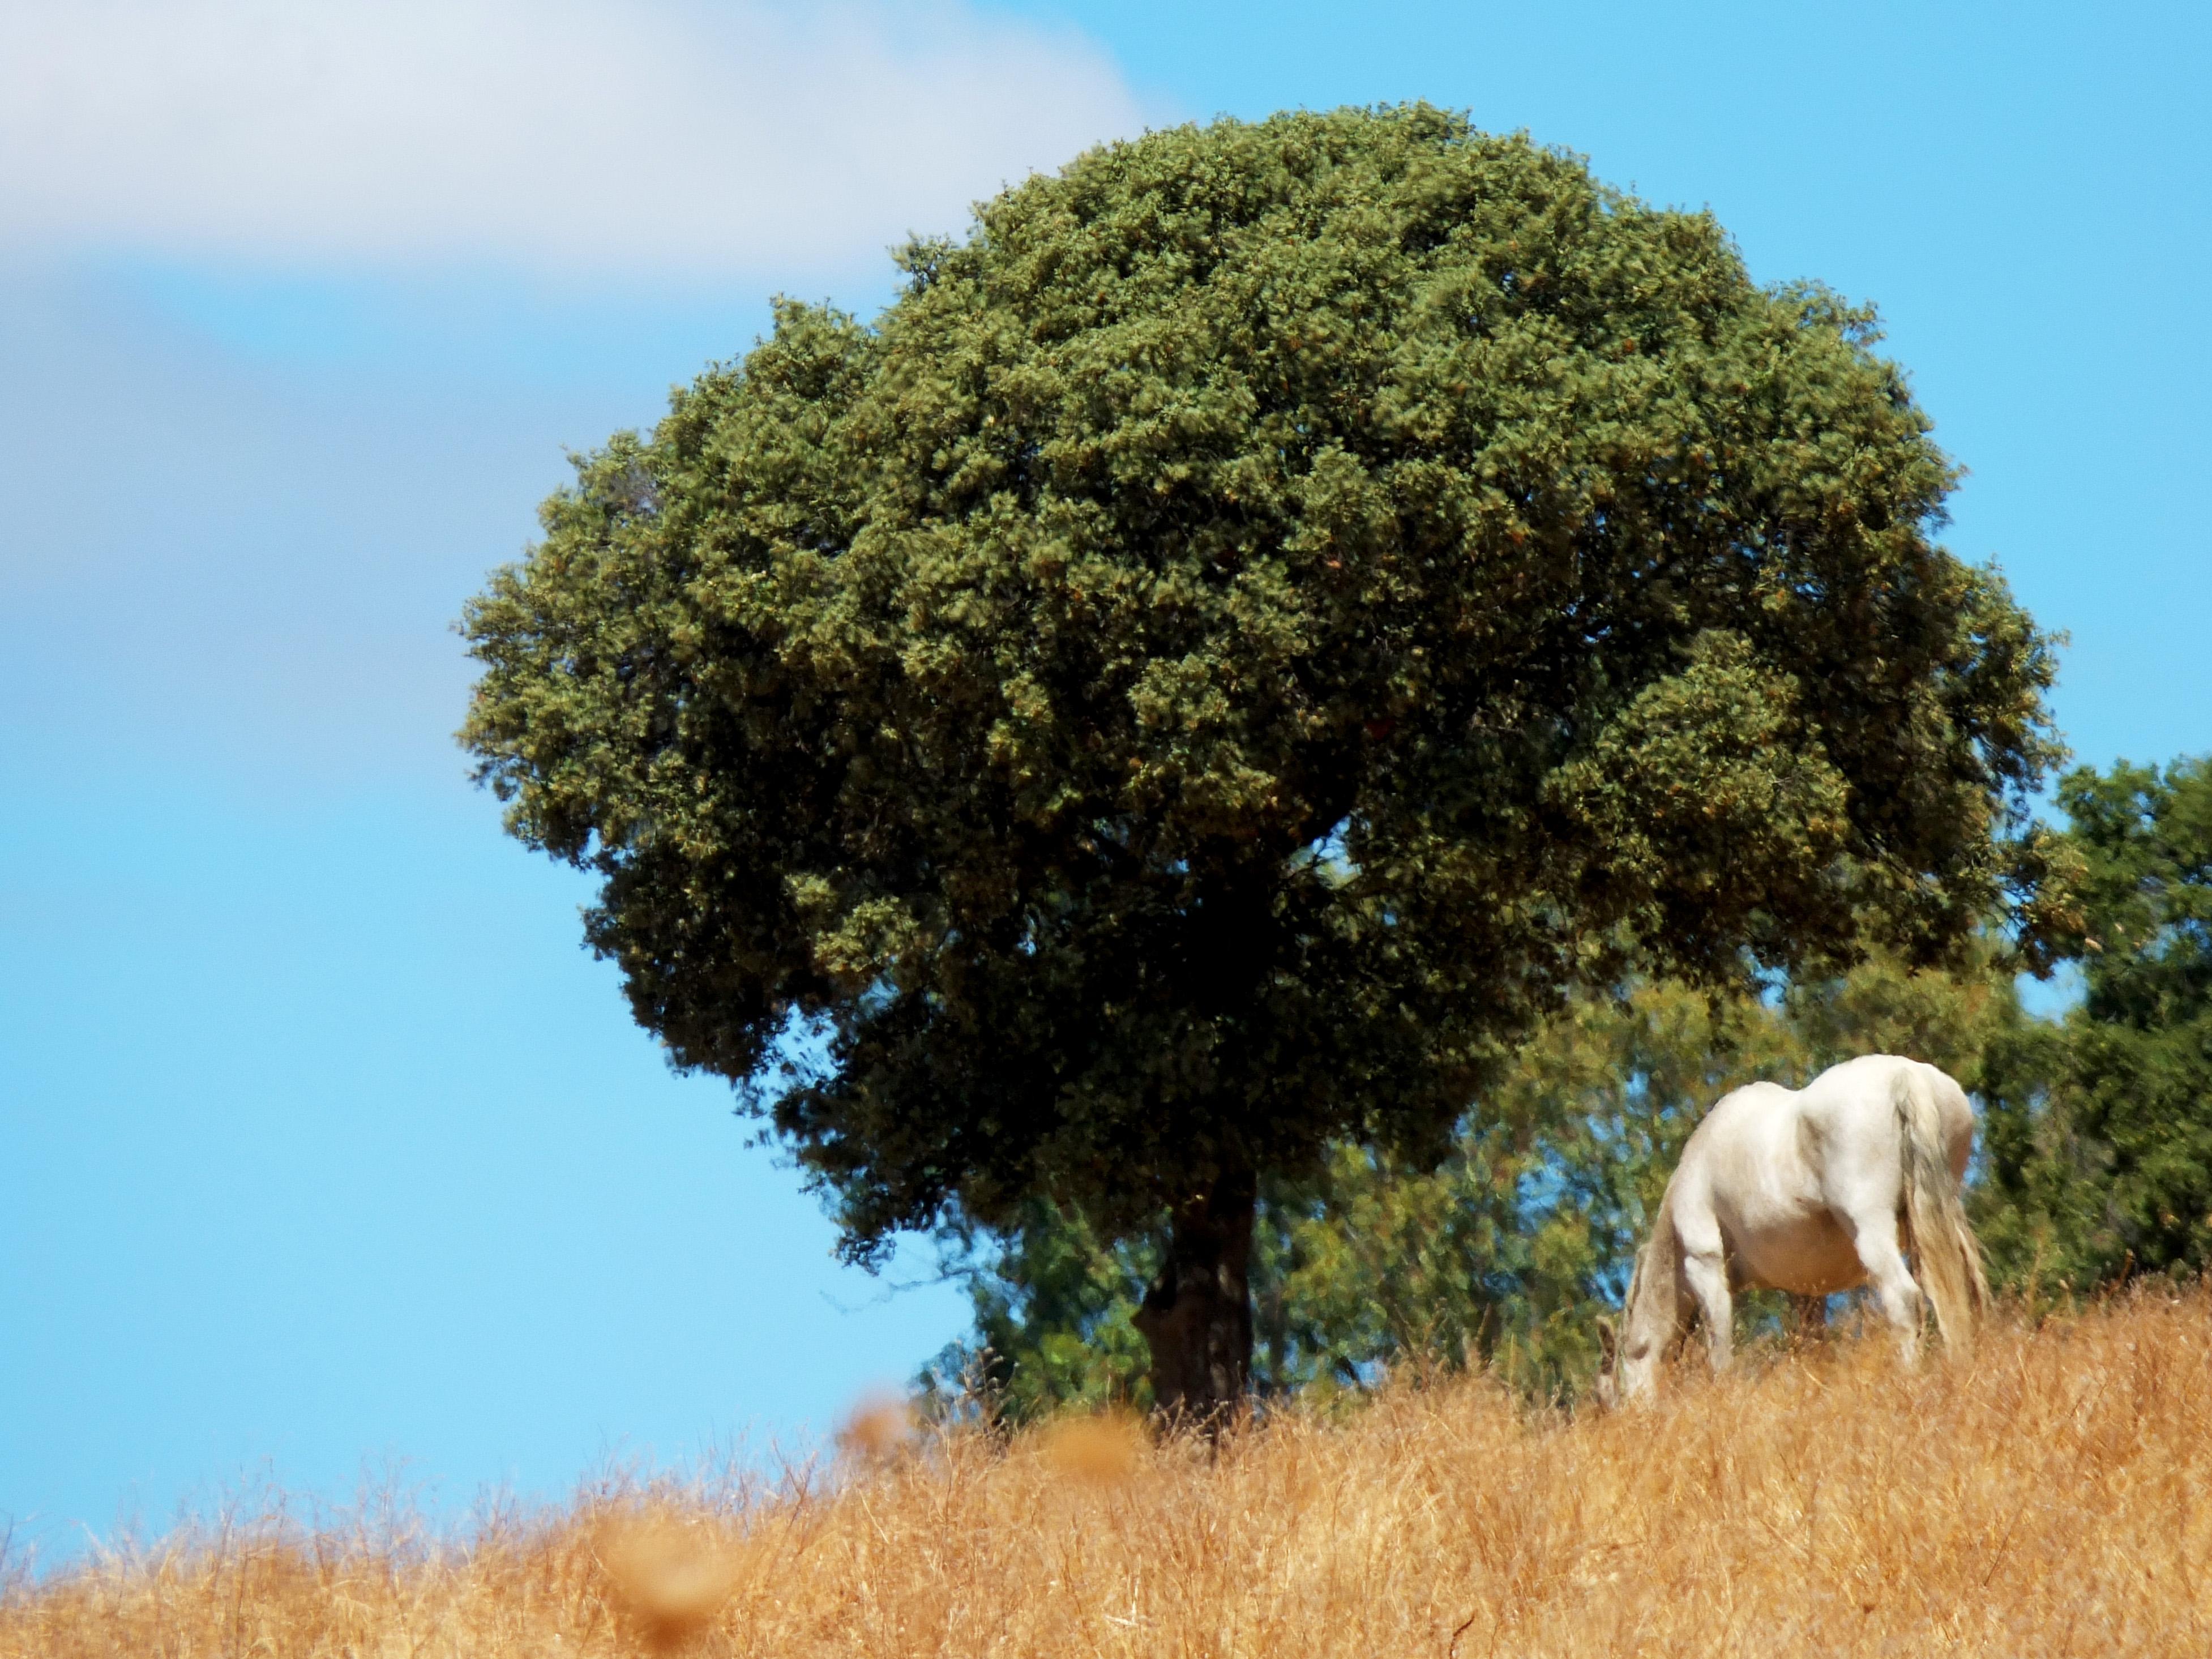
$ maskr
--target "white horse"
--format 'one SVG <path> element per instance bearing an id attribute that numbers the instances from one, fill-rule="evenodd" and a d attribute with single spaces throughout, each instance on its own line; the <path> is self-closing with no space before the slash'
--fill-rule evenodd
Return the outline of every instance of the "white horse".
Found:
<path id="1" fill-rule="evenodd" d="M 1603 1406 L 1650 1396 L 1662 1355 L 1701 1315 L 1715 1370 L 1729 1366 L 1732 1344 L 1732 1290 L 1760 1285 L 1814 1299 L 1871 1282 L 1908 1364 L 1917 1357 L 1924 1291 L 1948 1350 L 1963 1353 L 1990 1297 L 1978 1250 L 1959 1196 L 1975 1128 L 1972 1106 L 1960 1085 L 1936 1066 L 1893 1055 L 1868 1055 L 1833 1066 L 1798 1091 L 1754 1082 L 1723 1097 L 1692 1133 L 1662 1199 L 1652 1234 L 1633 1271 L 1618 1340 L 1609 1321 L 1598 1322 L 1603 1358 L 1595 1393 Z M 1911 1249 L 1918 1277 L 1905 1265 Z"/>

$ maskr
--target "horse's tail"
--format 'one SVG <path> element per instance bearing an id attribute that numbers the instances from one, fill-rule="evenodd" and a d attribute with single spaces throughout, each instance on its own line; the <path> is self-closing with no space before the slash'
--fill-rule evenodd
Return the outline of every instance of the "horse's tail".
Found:
<path id="1" fill-rule="evenodd" d="M 1977 1243 L 1965 1212 L 1960 1187 L 1943 1150 L 1939 1103 L 1927 1067 L 1915 1063 L 1901 1070 L 1894 1099 L 1899 1131 L 1905 1219 L 1922 1289 L 1931 1302 L 1948 1350 L 1962 1353 L 1972 1342 L 1976 1320 L 1989 1307 L 1990 1293 Z"/>

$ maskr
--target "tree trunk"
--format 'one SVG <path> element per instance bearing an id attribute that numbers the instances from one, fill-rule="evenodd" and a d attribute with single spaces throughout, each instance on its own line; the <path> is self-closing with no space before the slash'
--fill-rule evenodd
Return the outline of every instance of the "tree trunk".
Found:
<path id="1" fill-rule="evenodd" d="M 1149 1346 L 1155 1407 L 1172 1420 L 1213 1429 L 1243 1401 L 1249 1379 L 1254 1336 L 1249 1275 L 1255 1207 L 1255 1178 L 1249 1170 L 1229 1170 L 1175 1210 L 1168 1255 L 1133 1322 Z"/>

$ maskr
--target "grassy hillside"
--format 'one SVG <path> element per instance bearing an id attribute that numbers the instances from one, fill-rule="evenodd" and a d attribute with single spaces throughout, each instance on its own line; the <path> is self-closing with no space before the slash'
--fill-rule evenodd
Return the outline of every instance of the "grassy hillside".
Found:
<path id="1" fill-rule="evenodd" d="M 2203 1292 L 1995 1330 L 1967 1367 L 1899 1375 L 1875 1340 L 1753 1362 L 1719 1384 L 1685 1374 L 1656 1409 L 1613 1417 L 1532 1418 L 1479 1382 L 1395 1390 L 1345 1421 L 1282 1419 L 1211 1454 L 1188 1442 L 1155 1449 L 1106 1423 L 1042 1431 L 1004 1449 L 977 1436 L 908 1445 L 864 1423 L 842 1474 L 800 1491 L 663 1490 L 648 1502 L 597 1496 L 537 1521 L 489 1523 L 470 1540 L 433 1552 L 375 1543 L 365 1531 L 285 1535 L 274 1525 L 172 1543 L 14 1593 L 0 1610 L 0 1656 L 612 1656 L 653 1650 L 714 1655 L 1382 1655 L 2201 1654 L 2212 1651 L 2212 1302 Z"/>

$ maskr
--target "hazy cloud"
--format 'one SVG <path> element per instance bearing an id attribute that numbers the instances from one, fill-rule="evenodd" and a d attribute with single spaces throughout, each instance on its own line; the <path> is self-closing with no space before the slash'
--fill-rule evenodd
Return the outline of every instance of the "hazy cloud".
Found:
<path id="1" fill-rule="evenodd" d="M 969 201 L 1143 123 L 1136 101 L 1109 58 L 1079 36 L 982 15 L 952 0 L 860 0 L 804 6 L 753 0 L 0 0 L 0 239 L 35 248 L 98 249 L 319 265 L 490 261 L 554 272 L 685 274 L 821 269 L 869 254 L 911 229 L 957 230 Z"/>

